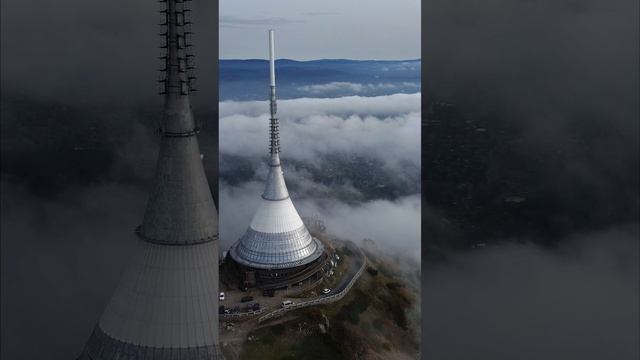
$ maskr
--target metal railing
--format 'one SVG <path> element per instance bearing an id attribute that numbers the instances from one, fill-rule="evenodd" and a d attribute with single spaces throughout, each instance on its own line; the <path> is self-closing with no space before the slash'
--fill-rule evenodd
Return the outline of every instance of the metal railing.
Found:
<path id="1" fill-rule="evenodd" d="M 245 312 L 232 313 L 228 314 L 219 314 L 219 319 L 222 320 L 243 320 L 260 314 L 264 312 L 263 308 L 258 310 Z"/>
<path id="2" fill-rule="evenodd" d="M 269 308 L 261 308 L 258 310 L 252 310 L 244 312 L 228 313 L 219 314 L 219 319 L 229 321 L 236 321 L 245 320 L 249 318 L 252 318 L 265 312 Z M 324 279 L 320 278 L 312 283 L 301 288 L 295 291 L 289 291 L 288 294 L 292 296 L 308 290 L 320 284 Z"/>
<path id="3" fill-rule="evenodd" d="M 257 319 L 259 323 L 282 315 L 289 311 L 290 311 L 315 305 L 332 303 L 341 300 L 350 290 L 355 283 L 365 270 L 367 264 L 367 260 L 366 256 L 362 250 L 358 249 L 363 257 L 363 261 L 361 267 L 343 290 L 338 293 L 328 296 L 287 306 L 288 307 L 281 308 L 266 314 Z"/>

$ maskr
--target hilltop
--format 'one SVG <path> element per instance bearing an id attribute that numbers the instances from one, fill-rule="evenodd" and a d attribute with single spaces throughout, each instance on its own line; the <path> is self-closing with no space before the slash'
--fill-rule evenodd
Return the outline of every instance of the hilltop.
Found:
<path id="1" fill-rule="evenodd" d="M 341 300 L 332 304 L 316 306 L 298 310 L 254 327 L 246 332 L 237 334 L 236 342 L 223 343 L 223 351 L 227 360 L 261 359 L 269 360 L 304 359 L 415 359 L 419 357 L 420 318 L 419 299 L 420 268 L 417 264 L 407 265 L 407 260 L 384 255 L 371 240 L 366 240 L 364 248 L 368 261 L 366 270 L 348 294 Z"/>

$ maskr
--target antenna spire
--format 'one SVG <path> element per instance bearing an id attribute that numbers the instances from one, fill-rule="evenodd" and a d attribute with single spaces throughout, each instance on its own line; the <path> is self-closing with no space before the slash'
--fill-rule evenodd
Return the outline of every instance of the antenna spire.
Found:
<path id="1" fill-rule="evenodd" d="M 275 78 L 275 64 L 274 41 L 274 30 L 269 30 L 269 55 L 270 77 L 270 145 L 271 165 L 275 166 L 280 164 L 279 157 L 280 148 L 279 139 L 279 128 L 277 114 L 277 112 Z"/>

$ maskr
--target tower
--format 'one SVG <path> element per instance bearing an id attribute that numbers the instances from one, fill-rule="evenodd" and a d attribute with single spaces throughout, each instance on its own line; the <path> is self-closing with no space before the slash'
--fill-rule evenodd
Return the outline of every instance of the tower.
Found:
<path id="1" fill-rule="evenodd" d="M 229 256 L 240 269 L 242 281 L 246 287 L 279 288 L 300 282 L 317 273 L 322 265 L 324 250 L 322 243 L 311 236 L 299 215 L 290 197 L 286 186 L 280 159 L 279 126 L 277 115 L 275 75 L 274 31 L 269 29 L 270 105 L 270 126 L 269 169 L 264 191 L 257 210 L 246 232 L 230 249 Z"/>
<path id="2" fill-rule="evenodd" d="M 221 359 L 218 344 L 218 226 L 217 213 L 205 174 L 196 135 L 198 131 L 192 113 L 189 99 L 193 78 L 190 74 L 192 55 L 188 53 L 190 32 L 186 0 L 164 0 L 163 45 L 166 53 L 162 58 L 165 65 L 161 82 L 164 102 L 160 147 L 155 176 L 142 223 L 136 230 L 138 237 L 135 251 L 116 290 L 102 315 L 81 355 L 79 360 L 206 359 Z"/>

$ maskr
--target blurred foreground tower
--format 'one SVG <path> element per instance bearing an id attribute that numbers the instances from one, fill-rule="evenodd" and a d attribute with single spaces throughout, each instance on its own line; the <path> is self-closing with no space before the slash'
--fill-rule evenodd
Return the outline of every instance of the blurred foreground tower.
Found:
<path id="1" fill-rule="evenodd" d="M 269 30 L 270 80 L 270 149 L 269 172 L 259 206 L 246 232 L 230 249 L 229 254 L 232 271 L 238 278 L 239 286 L 244 289 L 254 287 L 266 290 L 296 290 L 321 280 L 323 273 L 323 266 L 327 263 L 328 255 L 322 243 L 311 236 L 293 204 L 286 186 L 280 161 L 279 126 L 277 117 L 275 77 L 274 32 Z"/>
<path id="2" fill-rule="evenodd" d="M 136 230 L 138 237 L 136 249 L 118 286 L 94 330 L 79 360 L 134 360 L 151 359 L 174 360 L 205 360 L 221 359 L 218 344 L 218 224 L 217 213 L 205 174 L 196 135 L 197 131 L 189 100 L 193 79 L 190 75 L 192 55 L 188 53 L 190 32 L 187 9 L 183 0 L 161 0 L 166 7 L 162 12 L 165 16 L 162 48 L 166 49 L 164 77 L 161 81 L 165 101 L 161 132 L 161 143 L 154 182 L 141 226 Z"/>

